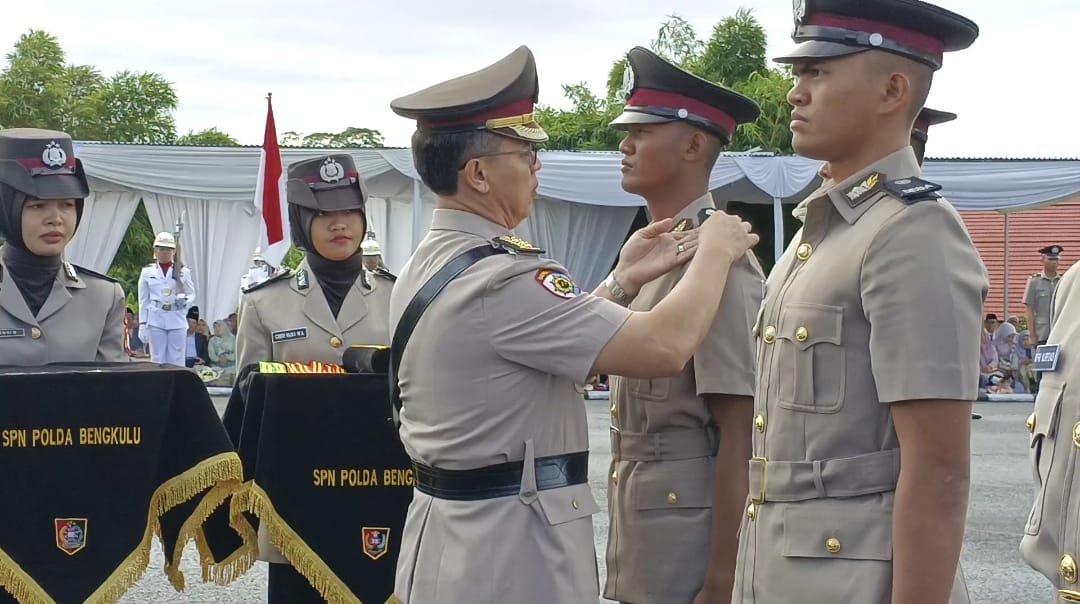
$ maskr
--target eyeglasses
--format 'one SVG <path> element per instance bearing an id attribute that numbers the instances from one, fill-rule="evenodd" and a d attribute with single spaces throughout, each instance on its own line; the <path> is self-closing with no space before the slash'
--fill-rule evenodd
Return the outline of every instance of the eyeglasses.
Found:
<path id="1" fill-rule="evenodd" d="M 538 149 L 531 147 L 527 149 L 523 149 L 475 155 L 466 160 L 459 168 L 459 170 L 464 168 L 467 163 L 473 159 L 506 155 L 517 155 L 529 160 L 529 166 L 535 166 L 538 160 Z"/>

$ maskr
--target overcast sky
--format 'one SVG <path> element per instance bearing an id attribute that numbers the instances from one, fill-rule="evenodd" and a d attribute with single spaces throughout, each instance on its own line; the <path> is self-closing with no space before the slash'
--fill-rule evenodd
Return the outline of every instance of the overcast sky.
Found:
<path id="1" fill-rule="evenodd" d="M 128 0 L 38 0 L 5 3 L 0 26 L 0 44 L 6 51 L 27 29 L 44 29 L 58 37 L 71 63 L 93 64 L 107 74 L 123 69 L 157 71 L 173 82 L 180 100 L 176 116 L 179 133 L 216 126 L 247 144 L 261 144 L 265 117 L 265 93 L 273 91 L 278 131 L 336 132 L 353 125 L 381 130 L 389 146 L 406 146 L 414 124 L 390 112 L 390 99 L 493 62 L 525 43 L 537 57 L 543 103 L 565 106 L 560 85 L 584 81 L 600 91 L 612 61 L 634 45 L 648 45 L 667 14 L 678 13 L 693 24 L 701 38 L 707 38 L 714 23 L 743 6 L 753 9 L 768 32 L 771 57 L 789 48 L 792 21 L 789 0 L 542 0 L 538 2 L 414 0 L 234 0 L 227 2 L 193 0 L 165 3 Z M 960 113 L 959 121 L 937 127 L 931 135 L 930 156 L 1080 157 L 1080 120 L 1077 115 L 1076 39 L 1080 34 L 1080 3 L 1075 0 L 942 0 L 942 5 L 977 21 L 982 34 L 970 50 L 946 54 L 944 68 L 938 73 L 928 106 Z"/>

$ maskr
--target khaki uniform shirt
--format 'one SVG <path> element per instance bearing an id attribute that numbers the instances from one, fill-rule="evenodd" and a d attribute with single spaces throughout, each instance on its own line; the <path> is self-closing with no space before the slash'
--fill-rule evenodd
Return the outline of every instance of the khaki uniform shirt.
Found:
<path id="1" fill-rule="evenodd" d="M 754 396 L 754 342 L 751 332 L 763 295 L 764 273 L 751 253 L 730 268 L 718 314 L 701 346 L 679 375 L 671 378 L 643 379 L 612 377 L 611 437 L 612 455 L 608 493 L 610 521 L 607 548 L 607 577 L 605 598 L 637 604 L 689 604 L 703 586 L 709 553 L 715 457 L 719 437 L 703 394 Z M 668 295 L 685 273 L 685 265 L 644 286 L 629 308 L 636 311 L 649 311 Z M 674 219 L 677 225 L 686 218 L 696 223 L 700 210 L 715 207 L 708 193 L 689 205 Z"/>
<path id="2" fill-rule="evenodd" d="M 319 282 L 304 259 L 293 275 L 262 283 L 242 296 L 236 341 L 237 375 L 244 366 L 262 361 L 342 363 L 344 351 L 350 345 L 389 345 L 388 318 L 389 305 L 393 282 L 383 277 L 373 278 L 369 272 L 366 278 L 370 290 L 359 276 L 345 298 L 335 320 Z M 261 524 L 259 530 L 260 559 L 276 563 L 288 563 L 270 543 L 265 526 Z"/>
<path id="3" fill-rule="evenodd" d="M 1080 447 L 1080 321 L 1080 267 L 1074 265 L 1063 277 L 1057 290 L 1055 312 L 1056 321 L 1049 333 L 1048 343 L 1061 345 L 1056 369 L 1043 375 L 1033 414 L 1028 418 L 1028 428 L 1031 432 L 1030 456 L 1036 487 L 1035 501 L 1026 524 L 1020 548 L 1022 557 L 1031 567 L 1045 575 L 1061 593 L 1061 602 L 1080 602 L 1077 565 L 1080 558 L 1080 532 L 1076 529 L 1080 516 L 1077 506 L 1080 490 L 1076 460 Z"/>
<path id="4" fill-rule="evenodd" d="M 921 173 L 910 146 L 884 158 L 844 182 L 815 192 L 795 210 L 805 223 L 768 278 L 765 302 L 755 331 L 758 338 L 753 459 L 750 464 L 750 501 L 741 526 L 733 604 L 768 604 L 786 602 L 888 604 L 892 588 L 892 514 L 901 456 L 889 403 L 920 399 L 974 400 L 977 395 L 982 308 L 988 286 L 987 273 L 956 211 L 943 199 L 905 201 L 887 189 L 924 190 L 922 181 L 905 180 Z M 969 601 L 959 571 L 951 603 Z"/>
<path id="5" fill-rule="evenodd" d="M 1023 300 L 1024 304 L 1033 306 L 1034 321 L 1040 343 L 1046 341 L 1050 328 L 1052 313 L 1051 303 L 1054 293 L 1060 282 L 1061 274 L 1055 275 L 1052 279 L 1041 272 L 1033 275 L 1029 278 L 1025 291 Z"/>
<path id="6" fill-rule="evenodd" d="M 66 263 L 58 272 L 49 295 L 36 317 L 31 312 L 20 290 L 0 259 L 0 365 L 38 366 L 60 362 L 122 362 L 128 360 L 123 344 L 125 307 L 123 290 L 118 283 Z"/>
<path id="7" fill-rule="evenodd" d="M 583 385 L 600 352 L 629 316 L 629 310 L 574 287 L 562 265 L 534 254 L 499 254 L 479 261 L 446 286 L 418 322 L 404 354 L 398 376 L 403 404 L 400 436 L 411 458 L 439 469 L 472 469 L 513 461 L 525 461 L 520 495 L 475 501 L 437 499 L 416 490 L 407 515 L 397 569 L 395 595 L 406 604 L 526 603 L 595 604 L 600 596 L 591 516 L 599 510 L 588 483 L 537 491 L 534 459 L 589 450 Z M 437 208 L 429 231 L 398 278 L 391 302 L 391 332 L 418 289 L 445 264 L 460 253 L 511 233 L 506 229 L 471 213 Z"/>

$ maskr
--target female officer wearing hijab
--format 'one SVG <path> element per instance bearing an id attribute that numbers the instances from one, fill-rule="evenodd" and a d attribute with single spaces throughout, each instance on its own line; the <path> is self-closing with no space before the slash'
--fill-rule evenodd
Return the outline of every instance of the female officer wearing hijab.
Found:
<path id="1" fill-rule="evenodd" d="M 123 344 L 124 295 L 117 281 L 64 261 L 62 253 L 78 228 L 88 187 L 81 161 L 75 158 L 70 137 L 64 133 L 50 130 L 20 128 L 0 130 L 0 236 L 6 241 L 0 251 L 0 365 L 36 366 L 56 362 L 102 361 L 115 362 L 126 360 Z"/>
<path id="2" fill-rule="evenodd" d="M 307 255 L 294 272 L 285 272 L 243 291 L 236 345 L 238 375 L 245 366 L 262 361 L 342 363 L 344 350 L 351 345 L 390 345 L 388 312 L 392 281 L 378 273 L 364 273 L 360 246 L 367 230 L 364 187 L 350 155 L 338 154 L 305 160 L 289 165 L 287 190 L 292 242 Z M 271 562 L 269 578 L 270 604 L 282 593 L 290 604 L 322 601 L 312 587 L 270 544 L 265 530 L 260 526 L 259 539 L 260 559 Z"/>

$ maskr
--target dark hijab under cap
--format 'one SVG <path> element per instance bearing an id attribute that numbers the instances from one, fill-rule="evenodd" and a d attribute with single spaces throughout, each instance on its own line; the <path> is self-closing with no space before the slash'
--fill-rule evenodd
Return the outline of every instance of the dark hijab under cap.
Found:
<path id="1" fill-rule="evenodd" d="M 345 260 L 335 261 L 324 258 L 316 250 L 311 241 L 311 225 L 316 214 L 315 210 L 294 204 L 288 204 L 291 236 L 295 246 L 305 251 L 307 261 L 320 285 L 333 315 L 336 319 L 348 293 L 359 277 L 365 288 L 370 288 L 363 271 L 362 254 L 359 246 L 354 254 Z M 366 225 L 366 214 L 364 220 Z"/>

